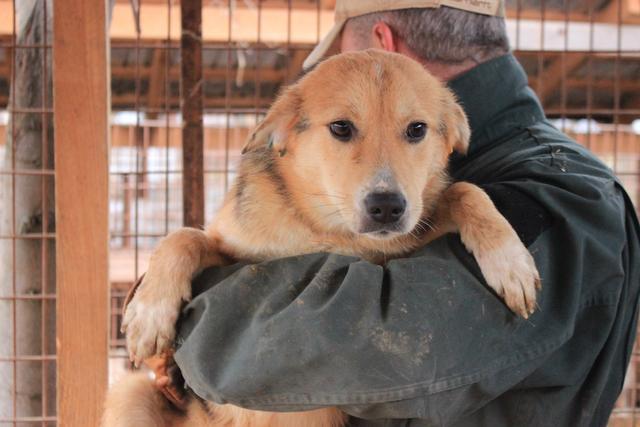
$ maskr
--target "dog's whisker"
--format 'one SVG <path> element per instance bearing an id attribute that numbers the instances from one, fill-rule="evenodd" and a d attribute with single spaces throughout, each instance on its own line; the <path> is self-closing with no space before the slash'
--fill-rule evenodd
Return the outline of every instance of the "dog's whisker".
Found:
<path id="1" fill-rule="evenodd" d="M 427 227 L 432 231 L 436 232 L 438 227 L 430 220 L 428 219 L 422 219 L 417 223 L 419 224 Z"/>
<path id="2" fill-rule="evenodd" d="M 409 235 L 412 237 L 417 240 L 421 239 L 417 231 L 415 229 L 411 231 L 410 230 Z"/>
<path id="3" fill-rule="evenodd" d="M 427 231 L 427 230 L 424 226 L 420 224 L 416 224 L 416 226 L 412 232 L 411 232 L 413 236 L 413 233 L 415 233 L 415 237 L 418 238 L 421 232 L 422 233 L 426 233 Z"/>
<path id="4" fill-rule="evenodd" d="M 322 196 L 339 198 L 343 199 L 347 199 L 347 196 L 343 194 L 339 193 L 317 192 L 313 192 L 315 193 L 301 191 L 300 193 L 303 194 L 313 196 Z M 316 183 L 307 178 L 301 178 L 302 181 L 310 184 L 315 185 Z"/>
<path id="5" fill-rule="evenodd" d="M 321 217 L 322 220 L 326 220 L 330 219 L 335 216 L 343 214 L 343 211 L 340 209 L 338 209 L 323 215 Z M 319 225 L 323 225 L 321 224 L 316 224 Z"/>
<path id="6" fill-rule="evenodd" d="M 302 194 L 310 196 L 325 197 L 330 197 L 342 199 L 346 199 L 348 197 L 341 195 L 332 194 L 326 193 L 310 193 L 302 192 Z"/>
<path id="7" fill-rule="evenodd" d="M 319 205 L 314 205 L 311 207 L 316 208 L 321 208 L 334 207 L 338 207 L 341 205 L 339 204 L 321 204 Z"/>

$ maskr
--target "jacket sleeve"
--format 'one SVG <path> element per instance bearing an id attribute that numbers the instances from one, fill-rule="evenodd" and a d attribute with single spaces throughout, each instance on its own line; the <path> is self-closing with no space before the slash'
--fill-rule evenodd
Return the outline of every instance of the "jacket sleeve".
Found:
<path id="1" fill-rule="evenodd" d="M 196 296 L 185 309 L 179 332 L 177 361 L 189 386 L 203 399 L 255 409 L 281 411 L 309 409 L 324 406 L 339 406 L 349 414 L 363 418 L 419 418 L 435 423 L 448 423 L 471 413 L 523 381 L 572 337 L 579 314 L 590 307 L 583 296 L 584 260 L 586 255 L 607 266 L 608 274 L 619 265 L 621 246 L 587 246 L 591 237 L 583 228 L 580 235 L 566 222 L 555 219 L 558 214 L 541 209 L 538 222 L 529 215 L 526 230 L 516 228 L 534 256 L 544 282 L 537 312 L 527 320 L 516 317 L 485 285 L 474 258 L 466 252 L 457 235 L 446 235 L 407 258 L 391 260 L 384 268 L 355 258 L 329 254 L 314 254 L 262 263 L 207 270 L 193 283 Z M 486 189 L 493 198 L 512 190 L 524 205 L 506 216 L 515 223 L 522 212 L 531 212 L 531 200 L 539 200 L 536 187 L 516 183 L 490 185 Z M 593 306 L 615 305 L 620 286 L 612 281 L 609 287 L 591 295 Z M 567 195 L 576 209 L 584 209 L 593 202 Z M 620 214 L 619 201 L 611 204 L 611 210 L 599 209 L 598 215 Z M 601 338 L 595 330 L 593 340 L 606 340 L 606 324 Z M 585 372 L 565 373 L 566 381 Z M 558 212 L 569 215 L 558 198 Z M 611 234 L 620 233 L 612 223 Z"/>

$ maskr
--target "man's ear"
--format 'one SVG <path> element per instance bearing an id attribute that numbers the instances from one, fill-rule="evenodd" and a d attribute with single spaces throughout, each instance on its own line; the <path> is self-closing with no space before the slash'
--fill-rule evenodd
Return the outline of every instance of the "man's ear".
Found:
<path id="1" fill-rule="evenodd" d="M 397 52 L 398 50 L 397 41 L 392 29 L 386 23 L 382 21 L 378 21 L 371 29 L 371 47 L 381 49 L 390 52 Z"/>
<path id="2" fill-rule="evenodd" d="M 452 151 L 454 150 L 462 154 L 466 154 L 468 149 L 471 135 L 471 131 L 464 111 L 461 106 L 457 103 L 453 94 L 449 93 L 444 102 L 444 113 L 441 119 L 439 129 L 441 134 L 446 141 Z"/>
<path id="3" fill-rule="evenodd" d="M 278 151 L 282 156 L 286 151 L 286 145 L 293 131 L 300 126 L 300 122 L 304 122 L 304 115 L 301 113 L 302 101 L 297 91 L 295 85 L 286 89 L 278 98 L 269 110 L 263 121 L 255 128 L 242 150 L 242 154 L 264 147 Z"/>

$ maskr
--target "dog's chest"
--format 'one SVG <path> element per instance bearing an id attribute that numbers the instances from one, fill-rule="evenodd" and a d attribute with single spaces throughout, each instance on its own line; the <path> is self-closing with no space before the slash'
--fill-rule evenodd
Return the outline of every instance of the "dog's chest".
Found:
<path id="1" fill-rule="evenodd" d="M 223 214 L 217 217 L 211 229 L 219 238 L 226 252 L 237 259 L 258 261 L 299 255 L 330 250 L 331 246 L 323 239 L 315 235 L 307 228 L 293 221 L 288 221 L 283 218 L 279 220 L 243 222 L 236 217 Z"/>

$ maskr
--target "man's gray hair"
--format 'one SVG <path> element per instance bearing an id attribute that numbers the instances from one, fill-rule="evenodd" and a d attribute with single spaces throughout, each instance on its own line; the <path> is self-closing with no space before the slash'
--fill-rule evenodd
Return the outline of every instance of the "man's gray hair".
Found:
<path id="1" fill-rule="evenodd" d="M 438 8 L 408 9 L 372 13 L 351 19 L 354 30 L 361 37 L 370 37 L 371 28 L 380 20 L 389 25 L 395 34 L 401 38 L 412 52 L 426 62 L 438 62 L 446 64 L 456 64 L 469 60 L 480 63 L 509 52 L 509 45 L 504 18 L 488 16 L 442 6 Z"/>

